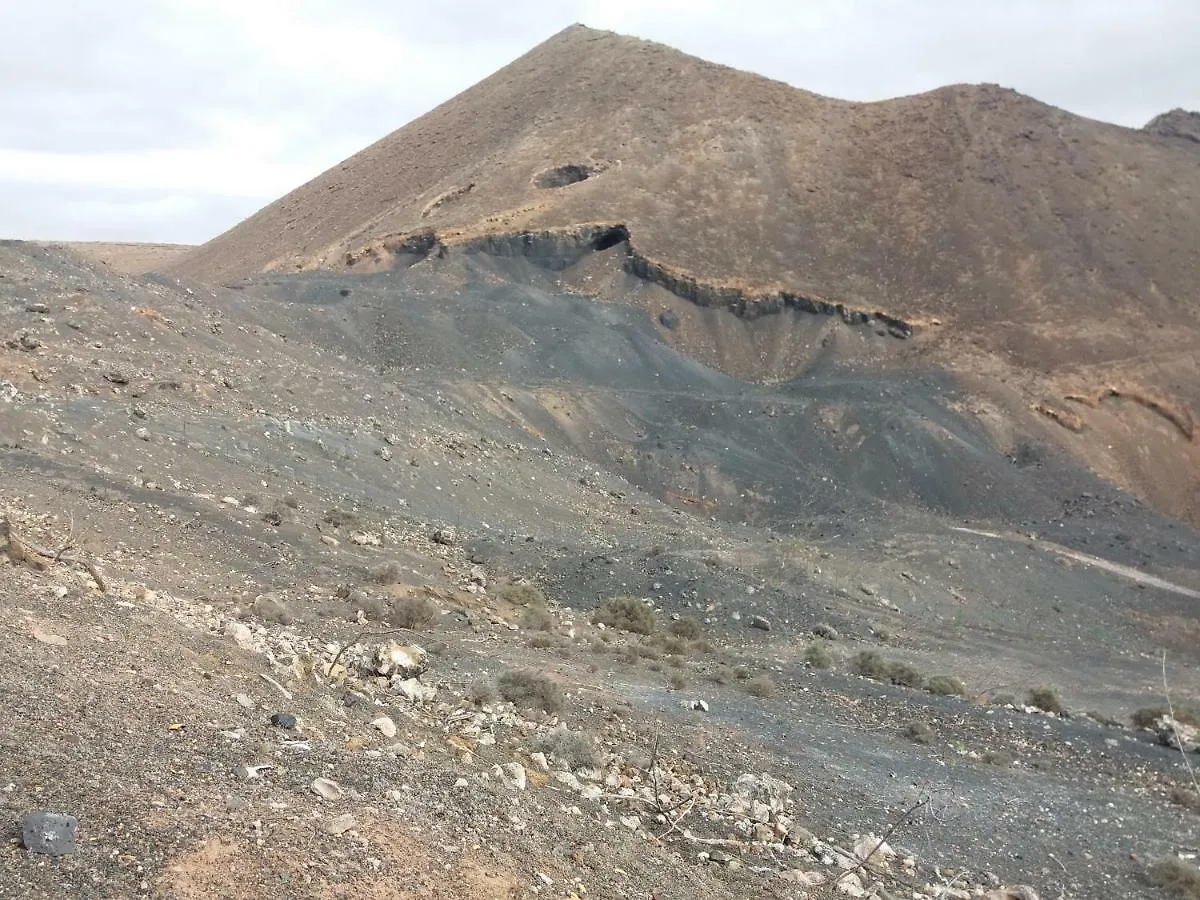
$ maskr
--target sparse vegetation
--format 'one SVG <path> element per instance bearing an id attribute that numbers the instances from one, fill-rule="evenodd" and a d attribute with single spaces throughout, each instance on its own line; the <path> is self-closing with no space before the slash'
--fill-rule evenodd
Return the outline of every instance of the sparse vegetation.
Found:
<path id="1" fill-rule="evenodd" d="M 336 508 L 331 508 L 324 513 L 323 521 L 335 528 L 347 530 L 357 530 L 361 528 L 362 523 L 357 513 L 351 510 Z"/>
<path id="2" fill-rule="evenodd" d="M 718 684 L 725 685 L 731 684 L 735 679 L 735 674 L 733 669 L 725 665 L 718 665 L 711 674 L 712 680 Z"/>
<path id="3" fill-rule="evenodd" d="M 1008 693 L 1000 693 L 993 696 L 989 703 L 994 706 L 1018 706 L 1018 701 L 1016 696 Z"/>
<path id="4" fill-rule="evenodd" d="M 819 669 L 827 669 L 833 666 L 833 660 L 827 646 L 824 642 L 818 641 L 809 644 L 805 650 L 804 659 L 811 667 Z"/>
<path id="5" fill-rule="evenodd" d="M 760 675 L 747 681 L 746 685 L 746 689 L 752 696 L 765 699 L 774 696 L 777 690 L 777 686 L 773 679 L 767 675 Z"/>
<path id="6" fill-rule="evenodd" d="M 496 702 L 499 698 L 499 694 L 494 683 L 487 679 L 479 679 L 469 686 L 466 693 L 466 699 L 474 705 L 489 705 Z"/>
<path id="7" fill-rule="evenodd" d="M 521 626 L 528 630 L 546 632 L 553 628 L 555 621 L 554 617 L 544 606 L 530 605 L 524 610 L 521 619 Z"/>
<path id="8" fill-rule="evenodd" d="M 932 740 L 935 734 L 934 730 L 930 724 L 923 720 L 913 720 L 905 727 L 904 735 L 915 743 L 922 744 L 929 744 Z"/>
<path id="9" fill-rule="evenodd" d="M 389 616 L 390 623 L 397 627 L 418 630 L 426 627 L 432 623 L 440 614 L 439 608 L 426 597 L 416 596 L 411 596 L 396 599 L 392 604 Z"/>
<path id="10" fill-rule="evenodd" d="M 501 697 L 517 706 L 541 709 L 549 713 L 560 712 L 564 705 L 565 697 L 561 686 L 552 678 L 544 673 L 528 670 L 506 670 L 497 678 L 496 687 Z"/>
<path id="11" fill-rule="evenodd" d="M 1065 711 L 1056 689 L 1049 686 L 1042 686 L 1029 690 L 1027 697 L 1028 706 L 1032 706 L 1049 713 L 1059 714 Z"/>
<path id="12" fill-rule="evenodd" d="M 544 632 L 540 632 L 533 635 L 528 642 L 529 647 L 535 649 L 547 649 L 553 646 L 554 642 L 551 636 Z"/>
<path id="13" fill-rule="evenodd" d="M 598 768 L 602 763 L 602 756 L 593 735 L 585 731 L 573 731 L 561 724 L 548 732 L 539 736 L 534 743 L 534 749 L 551 757 L 573 770 L 580 768 Z"/>
<path id="14" fill-rule="evenodd" d="M 887 660 L 877 651 L 870 650 L 859 653 L 853 664 L 853 670 L 858 674 L 877 681 L 886 682 L 912 688 L 920 688 L 925 680 L 919 670 L 904 662 Z"/>
<path id="15" fill-rule="evenodd" d="M 593 624 L 600 624 L 627 632 L 644 635 L 651 635 L 657 627 L 657 618 L 655 612 L 648 604 L 637 598 L 626 596 L 617 596 L 609 599 L 594 612 L 592 619 Z"/>
<path id="16" fill-rule="evenodd" d="M 740 665 L 734 668 L 734 674 L 737 680 L 744 681 L 750 678 L 750 669 L 744 665 Z"/>
<path id="17" fill-rule="evenodd" d="M 371 572 L 371 580 L 378 585 L 389 586 L 400 583 L 402 579 L 402 570 L 399 564 L 394 561 L 389 561 L 374 568 Z"/>
<path id="18" fill-rule="evenodd" d="M 672 689 L 678 691 L 684 689 L 687 685 L 687 681 L 683 674 L 679 672 L 675 672 L 670 677 L 669 684 Z"/>
<path id="19" fill-rule="evenodd" d="M 985 751 L 980 757 L 982 761 L 988 764 L 1003 768 L 1007 768 L 1015 765 L 1016 759 L 1013 753 L 1005 749 Z"/>
<path id="20" fill-rule="evenodd" d="M 1196 813 L 1200 814 L 1200 794 L 1193 790 L 1177 786 L 1174 786 L 1169 793 L 1169 799 L 1171 803 L 1189 810 Z"/>
<path id="21" fill-rule="evenodd" d="M 1130 716 L 1133 727 L 1140 729 L 1153 729 L 1158 721 L 1164 716 L 1170 715 L 1170 710 L 1164 705 L 1139 709 Z M 1200 713 L 1190 707 L 1174 704 L 1175 720 L 1181 724 L 1197 727 L 1200 727 Z"/>
<path id="22" fill-rule="evenodd" d="M 1149 868 L 1147 875 L 1152 884 L 1163 889 L 1168 895 L 1176 900 L 1200 900 L 1200 868 L 1176 857 L 1168 857 L 1158 861 Z"/>
<path id="23" fill-rule="evenodd" d="M 671 634 L 679 638 L 690 641 L 696 641 L 703 637 L 704 631 L 703 627 L 699 621 L 692 617 L 682 617 L 671 622 L 668 629 Z"/>
<path id="24" fill-rule="evenodd" d="M 543 591 L 536 585 L 528 583 L 510 583 L 499 588 L 497 595 L 500 599 L 514 606 L 522 607 L 533 606 L 546 607 L 547 599 Z"/>
<path id="25" fill-rule="evenodd" d="M 926 682 L 924 688 L 927 692 L 937 695 L 962 697 L 965 693 L 965 687 L 962 682 L 952 676 L 943 674 L 931 676 Z"/>

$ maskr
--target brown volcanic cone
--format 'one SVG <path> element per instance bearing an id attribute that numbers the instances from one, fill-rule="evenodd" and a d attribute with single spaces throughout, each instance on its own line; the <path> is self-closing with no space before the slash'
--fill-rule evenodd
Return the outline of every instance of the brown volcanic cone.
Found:
<path id="1" fill-rule="evenodd" d="M 867 105 L 824 98 L 762 77 L 715 65 L 656 44 L 573 25 L 472 88 L 326 172 L 167 268 L 205 281 L 249 277 L 260 271 L 385 266 L 404 236 L 433 230 L 447 244 L 474 236 L 600 223 L 625 225 L 637 256 L 669 274 L 754 294 L 783 289 L 859 310 L 884 312 L 918 328 L 908 351 L 977 380 L 979 391 L 1006 381 L 1016 390 L 1018 408 L 1040 410 L 1079 459 L 1181 515 L 1200 516 L 1200 447 L 1191 412 L 1200 406 L 1200 302 L 1200 154 L 1194 141 L 1179 138 L 1193 118 L 1177 110 L 1139 131 L 1082 118 L 997 86 L 958 86 Z M 763 342 L 791 342 L 784 321 L 738 360 L 710 359 L 684 331 L 672 339 L 679 347 L 738 375 L 768 379 L 792 376 L 811 354 L 760 352 Z"/>
<path id="2" fill-rule="evenodd" d="M 1200 281 L 1200 171 L 1192 143 L 1084 119 L 996 86 L 956 86 L 880 103 L 856 104 L 823 98 L 765 78 L 708 63 L 652 43 L 574 25 L 460 95 L 306 184 L 170 267 L 178 274 L 213 280 L 248 276 L 261 270 L 340 266 L 345 254 L 384 237 L 425 227 L 503 231 L 600 221 L 624 223 L 645 255 L 708 279 L 802 289 L 854 307 L 883 309 L 908 319 L 936 316 L 965 325 L 1049 318 L 1062 323 L 1093 314 L 1194 322 L 1193 286 Z"/>

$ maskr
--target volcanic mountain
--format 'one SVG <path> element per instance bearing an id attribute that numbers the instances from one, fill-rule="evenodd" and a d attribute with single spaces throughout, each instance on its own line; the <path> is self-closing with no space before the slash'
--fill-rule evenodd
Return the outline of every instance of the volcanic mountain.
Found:
<path id="1" fill-rule="evenodd" d="M 694 305 L 723 307 L 748 320 L 770 311 L 829 312 L 909 340 L 885 357 L 941 365 L 968 379 L 982 375 L 984 392 L 1008 381 L 1015 393 L 994 399 L 1009 415 L 1036 409 L 1064 427 L 1056 438 L 1096 470 L 1182 516 L 1200 510 L 1199 462 L 1190 410 L 1200 401 L 1195 348 L 1200 340 L 1200 146 L 1188 137 L 1188 115 L 1176 110 L 1138 131 L 1083 118 L 998 86 L 954 86 L 878 103 L 846 103 L 692 57 L 657 44 L 573 25 L 471 88 L 287 195 L 207 244 L 168 263 L 172 274 L 213 282 L 316 269 L 369 272 L 462 248 L 513 256 L 577 254 L 619 245 L 624 279 L 589 275 L 575 289 L 656 309 L 670 307 L 679 327 L 666 337 L 679 349 L 731 374 L 757 381 L 786 380 L 815 364 L 814 335 L 787 317 L 752 325 L 712 316 L 696 320 Z"/>

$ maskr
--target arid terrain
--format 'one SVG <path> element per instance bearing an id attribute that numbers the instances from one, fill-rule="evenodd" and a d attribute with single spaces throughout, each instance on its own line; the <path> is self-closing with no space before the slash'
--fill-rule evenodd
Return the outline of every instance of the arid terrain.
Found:
<path id="1" fill-rule="evenodd" d="M 0 897 L 603 897 L 1184 898 L 1200 845 L 1195 724 L 1200 706 L 1200 473 L 1195 430 L 1198 146 L 1178 110 L 1139 132 L 1082 119 L 995 87 L 960 87 L 875 105 L 829 100 L 635 40 L 575 27 L 199 249 L 0 244 L 0 597 L 0 818 L 5 824 Z"/>

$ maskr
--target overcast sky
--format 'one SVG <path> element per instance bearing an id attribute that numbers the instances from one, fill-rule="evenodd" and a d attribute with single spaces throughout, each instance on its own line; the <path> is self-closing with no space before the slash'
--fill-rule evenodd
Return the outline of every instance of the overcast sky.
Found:
<path id="1" fill-rule="evenodd" d="M 397 0 L 76 0 L 71 3 L 2 1 L 5 38 L 0 58 L 0 238 L 202 242 L 354 152 L 457 93 L 573 22 L 656 40 L 711 60 L 751 70 L 827 95 L 867 101 L 918 92 L 949 83 L 993 81 L 1080 114 L 1135 127 L 1170 107 L 1200 108 L 1200 0 L 663 0 L 401 2 Z"/>

